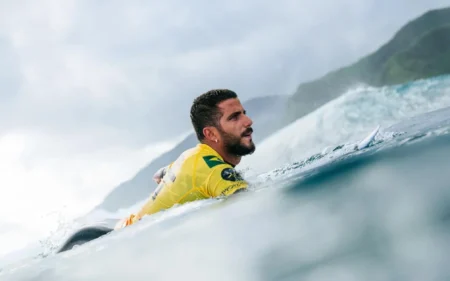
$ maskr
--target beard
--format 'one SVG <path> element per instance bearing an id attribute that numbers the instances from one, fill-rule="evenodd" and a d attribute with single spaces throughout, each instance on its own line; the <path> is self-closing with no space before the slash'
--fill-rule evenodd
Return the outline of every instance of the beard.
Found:
<path id="1" fill-rule="evenodd" d="M 247 146 L 241 143 L 241 141 L 245 134 L 252 132 L 253 132 L 253 128 L 248 128 L 246 131 L 239 136 L 236 136 L 225 132 L 220 129 L 219 130 L 221 134 L 224 141 L 224 145 L 227 152 L 234 155 L 240 156 L 244 156 L 250 154 L 252 154 L 255 150 L 255 146 L 253 142 L 251 141 L 249 145 Z"/>

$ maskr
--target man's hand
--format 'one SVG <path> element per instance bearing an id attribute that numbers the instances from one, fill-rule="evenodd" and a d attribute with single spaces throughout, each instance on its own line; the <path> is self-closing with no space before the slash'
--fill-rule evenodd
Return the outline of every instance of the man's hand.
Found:
<path id="1" fill-rule="evenodd" d="M 167 166 L 166 167 L 160 168 L 153 176 L 153 180 L 158 184 L 160 183 L 166 172 Z"/>
<path id="2" fill-rule="evenodd" d="M 134 214 L 133 214 L 128 217 L 123 219 L 116 223 L 114 230 L 117 230 L 125 227 L 132 224 L 132 222 L 135 216 Z"/>

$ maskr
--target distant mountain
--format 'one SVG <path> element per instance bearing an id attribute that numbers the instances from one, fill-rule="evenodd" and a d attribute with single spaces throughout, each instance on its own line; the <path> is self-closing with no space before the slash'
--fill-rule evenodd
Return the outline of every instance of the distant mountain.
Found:
<path id="1" fill-rule="evenodd" d="M 153 174 L 160 168 L 175 160 L 182 152 L 196 145 L 198 141 L 193 131 L 191 134 L 169 152 L 164 153 L 138 172 L 134 177 L 114 188 L 94 210 L 101 209 L 113 212 L 121 208 L 127 208 L 148 197 L 156 186 L 152 179 Z M 249 116 L 253 119 L 254 139 L 256 144 L 282 126 L 281 119 L 282 113 L 285 109 L 288 96 L 270 96 L 252 99 L 242 104 L 246 109 Z"/>
<path id="2" fill-rule="evenodd" d="M 374 86 L 382 86 L 396 84 L 450 73 L 450 8 L 430 11 L 408 23 L 396 33 L 392 39 L 373 53 L 363 58 L 351 65 L 334 71 L 317 80 L 301 84 L 291 98 L 288 107 L 287 122 L 293 121 L 339 96 L 355 85 L 362 84 Z"/>

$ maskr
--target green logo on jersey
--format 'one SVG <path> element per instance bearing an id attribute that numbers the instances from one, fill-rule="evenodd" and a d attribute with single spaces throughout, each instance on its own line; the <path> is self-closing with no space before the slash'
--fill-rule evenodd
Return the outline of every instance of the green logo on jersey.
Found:
<path id="1" fill-rule="evenodd" d="M 216 156 L 204 156 L 203 158 L 210 169 L 218 165 L 225 164 L 221 159 Z"/>

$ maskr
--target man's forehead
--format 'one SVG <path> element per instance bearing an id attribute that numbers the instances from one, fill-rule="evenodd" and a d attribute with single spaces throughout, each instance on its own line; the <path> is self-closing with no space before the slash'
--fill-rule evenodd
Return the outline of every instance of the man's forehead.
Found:
<path id="1" fill-rule="evenodd" d="M 219 103 L 218 106 L 218 107 L 223 113 L 230 112 L 243 109 L 242 104 L 241 104 L 239 99 L 237 98 L 231 98 L 233 99 L 228 99 Z"/>

